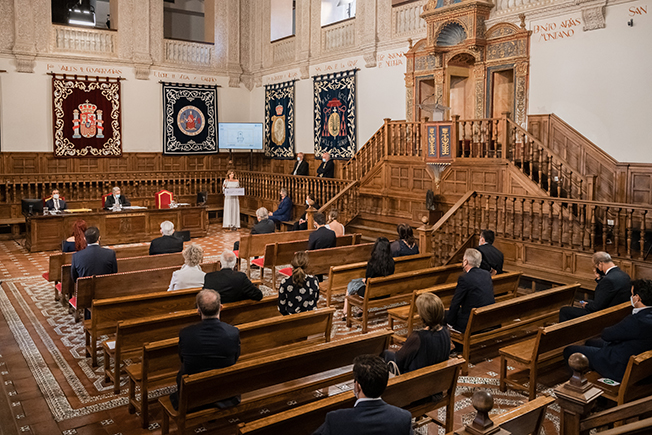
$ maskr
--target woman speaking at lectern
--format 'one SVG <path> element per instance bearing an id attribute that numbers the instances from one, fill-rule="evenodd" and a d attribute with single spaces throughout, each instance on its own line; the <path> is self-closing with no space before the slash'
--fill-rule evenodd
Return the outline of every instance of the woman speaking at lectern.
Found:
<path id="1" fill-rule="evenodd" d="M 238 196 L 228 196 L 225 194 L 224 198 L 223 221 L 223 228 L 229 228 L 233 230 L 240 228 L 240 213 L 239 200 Z M 239 188 L 239 182 L 236 178 L 234 173 L 231 169 L 227 174 L 227 176 L 223 183 L 223 194 L 227 188 Z"/>

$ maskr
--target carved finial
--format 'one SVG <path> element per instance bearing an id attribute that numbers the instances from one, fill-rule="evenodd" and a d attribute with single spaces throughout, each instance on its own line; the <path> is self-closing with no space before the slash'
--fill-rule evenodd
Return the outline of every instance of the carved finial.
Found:
<path id="1" fill-rule="evenodd" d="M 412 49 L 413 47 L 413 41 L 410 37 L 409 39 L 408 37 L 409 49 Z"/>
<path id="2" fill-rule="evenodd" d="M 583 390 L 586 388 L 588 382 L 584 375 L 584 374 L 589 368 L 589 359 L 583 354 L 578 352 L 571 355 L 568 362 L 569 365 L 573 371 L 573 374 L 569 382 L 571 387 L 574 389 Z"/>
<path id="3" fill-rule="evenodd" d="M 425 225 L 423 226 L 427 226 L 429 222 L 429 217 L 427 215 L 423 215 L 421 219 L 421 222 Z"/>
<path id="4" fill-rule="evenodd" d="M 485 435 L 494 434 L 498 435 L 497 432 L 510 434 L 508 433 L 510 432 L 502 431 L 499 426 L 495 426 L 493 422 L 489 417 L 489 413 L 493 407 L 494 403 L 493 397 L 488 391 L 482 390 L 478 390 L 473 394 L 472 401 L 472 406 L 476 409 L 477 413 L 475 418 L 471 424 L 465 426 L 465 431 L 470 434 L 479 435 Z"/>
<path id="5" fill-rule="evenodd" d="M 519 16 L 520 21 L 521 19 L 520 26 L 524 31 L 526 28 L 525 19 L 525 15 L 524 13 L 520 13 Z"/>

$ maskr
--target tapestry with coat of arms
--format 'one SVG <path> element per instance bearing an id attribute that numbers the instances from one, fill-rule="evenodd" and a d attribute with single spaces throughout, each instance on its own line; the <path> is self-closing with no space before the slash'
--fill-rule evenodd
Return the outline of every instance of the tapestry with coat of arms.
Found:
<path id="1" fill-rule="evenodd" d="M 53 97 L 54 155 L 59 158 L 82 157 L 114 157 L 122 155 L 121 116 L 120 78 L 64 76 L 53 75 Z"/>
<path id="2" fill-rule="evenodd" d="M 265 86 L 265 141 L 264 150 L 267 157 L 282 159 L 294 159 L 294 104 L 295 90 L 294 81 L 289 81 Z"/>
<path id="3" fill-rule="evenodd" d="M 162 82 L 163 91 L 164 131 L 163 153 L 170 155 L 218 153 L 218 143 L 217 90 L 217 86 L 171 83 Z"/>
<path id="4" fill-rule="evenodd" d="M 313 77 L 314 85 L 314 150 L 315 156 L 320 156 L 324 152 L 329 152 L 332 159 L 351 159 L 356 151 L 356 70 L 350 70 Z"/>

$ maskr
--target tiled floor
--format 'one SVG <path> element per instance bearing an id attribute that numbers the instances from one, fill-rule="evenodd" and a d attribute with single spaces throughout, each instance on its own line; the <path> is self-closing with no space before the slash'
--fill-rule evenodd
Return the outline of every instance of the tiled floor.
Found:
<path id="1" fill-rule="evenodd" d="M 21 241 L 1 241 L 0 246 L 0 278 L 3 282 L 0 293 L 0 368 L 0 435 L 19 433 L 30 434 L 160 434 L 161 411 L 157 404 L 153 406 L 150 428 L 142 429 L 137 415 L 129 414 L 126 404 L 126 387 L 124 384 L 120 395 L 113 395 L 111 387 L 103 384 L 101 370 L 91 368 L 83 354 L 83 330 L 80 324 L 75 324 L 65 309 L 53 301 L 52 285 L 41 278 L 41 274 L 46 271 L 49 253 L 28 253 L 21 245 Z M 503 394 L 498 389 L 499 359 L 486 359 L 471 366 L 469 376 L 459 378 L 456 405 L 456 428 L 474 418 L 469 399 L 476 388 L 489 389 L 495 396 L 495 414 L 525 402 L 525 396 L 509 391 Z M 211 225 L 207 237 L 192 240 L 204 248 L 207 259 L 216 259 L 223 249 L 230 249 L 239 236 L 238 232 L 223 231 L 219 225 Z M 558 410 L 553 406 L 546 419 L 545 434 L 559 433 Z M 234 426 L 218 422 L 194 432 L 234 433 Z M 348 329 L 342 320 L 334 323 L 335 339 L 361 332 L 357 328 Z M 564 378 L 564 374 L 556 373 L 552 379 L 542 379 L 541 391 L 548 390 Z M 371 328 L 387 327 L 385 318 L 378 316 L 372 321 Z M 422 433 L 436 434 L 443 433 L 434 427 L 425 427 Z M 338 304 L 336 319 L 341 319 L 341 298 Z M 273 293 L 272 288 L 266 287 L 264 293 Z"/>

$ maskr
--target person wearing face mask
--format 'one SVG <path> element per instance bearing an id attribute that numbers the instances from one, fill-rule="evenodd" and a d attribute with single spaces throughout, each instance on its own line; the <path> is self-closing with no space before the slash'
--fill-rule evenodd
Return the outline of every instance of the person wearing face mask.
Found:
<path id="1" fill-rule="evenodd" d="M 632 313 L 615 325 L 605 328 L 599 338 L 588 340 L 584 346 L 573 345 L 564 348 L 564 357 L 567 363 L 570 356 L 577 352 L 584 354 L 588 358 L 590 370 L 595 370 L 602 376 L 620 382 L 622 381 L 630 357 L 652 349 L 652 280 L 640 279 L 633 282 L 630 291 L 630 302 L 633 308 Z"/>
<path id="2" fill-rule="evenodd" d="M 45 205 L 49 210 L 60 211 L 67 209 L 66 201 L 60 198 L 59 189 L 53 189 L 52 194 L 50 199 L 46 201 Z"/>
<path id="3" fill-rule="evenodd" d="M 275 222 L 279 222 L 286 221 L 292 219 L 292 215 L 293 205 L 291 198 L 288 196 L 288 192 L 286 188 L 280 188 L 280 195 L 281 199 L 278 206 L 277 210 L 273 212 L 269 212 L 269 219 Z"/>
<path id="4" fill-rule="evenodd" d="M 327 151 L 322 154 L 322 162 L 317 170 L 317 176 L 324 178 L 334 178 L 334 162 L 330 159 L 330 155 Z"/>
<path id="5" fill-rule="evenodd" d="M 580 307 L 562 307 L 559 314 L 559 321 L 562 322 L 626 302 L 629 298 L 631 282 L 629 275 L 617 267 L 608 253 L 603 251 L 599 251 L 594 253 L 592 258 L 595 270 L 597 286 L 596 287 L 593 301 L 580 301 Z"/>
<path id="6" fill-rule="evenodd" d="M 293 168 L 292 175 L 308 176 L 309 174 L 309 167 L 308 163 L 304 161 L 304 155 L 301 151 L 297 154 L 297 158 Z"/>
<path id="7" fill-rule="evenodd" d="M 112 209 L 115 204 L 119 203 L 121 207 L 132 206 L 130 202 L 125 196 L 121 195 L 121 190 L 118 186 L 112 188 L 112 195 L 107 197 L 106 199 L 104 208 L 108 210 Z"/>
<path id="8" fill-rule="evenodd" d="M 310 207 L 312 207 L 317 210 L 321 207 L 316 203 L 316 197 L 312 193 L 308 193 L 306 197 L 306 202 L 305 200 L 306 207 L 304 212 L 298 221 L 295 222 L 290 230 L 291 231 L 305 230 L 309 228 L 307 228 L 307 212 Z"/>

